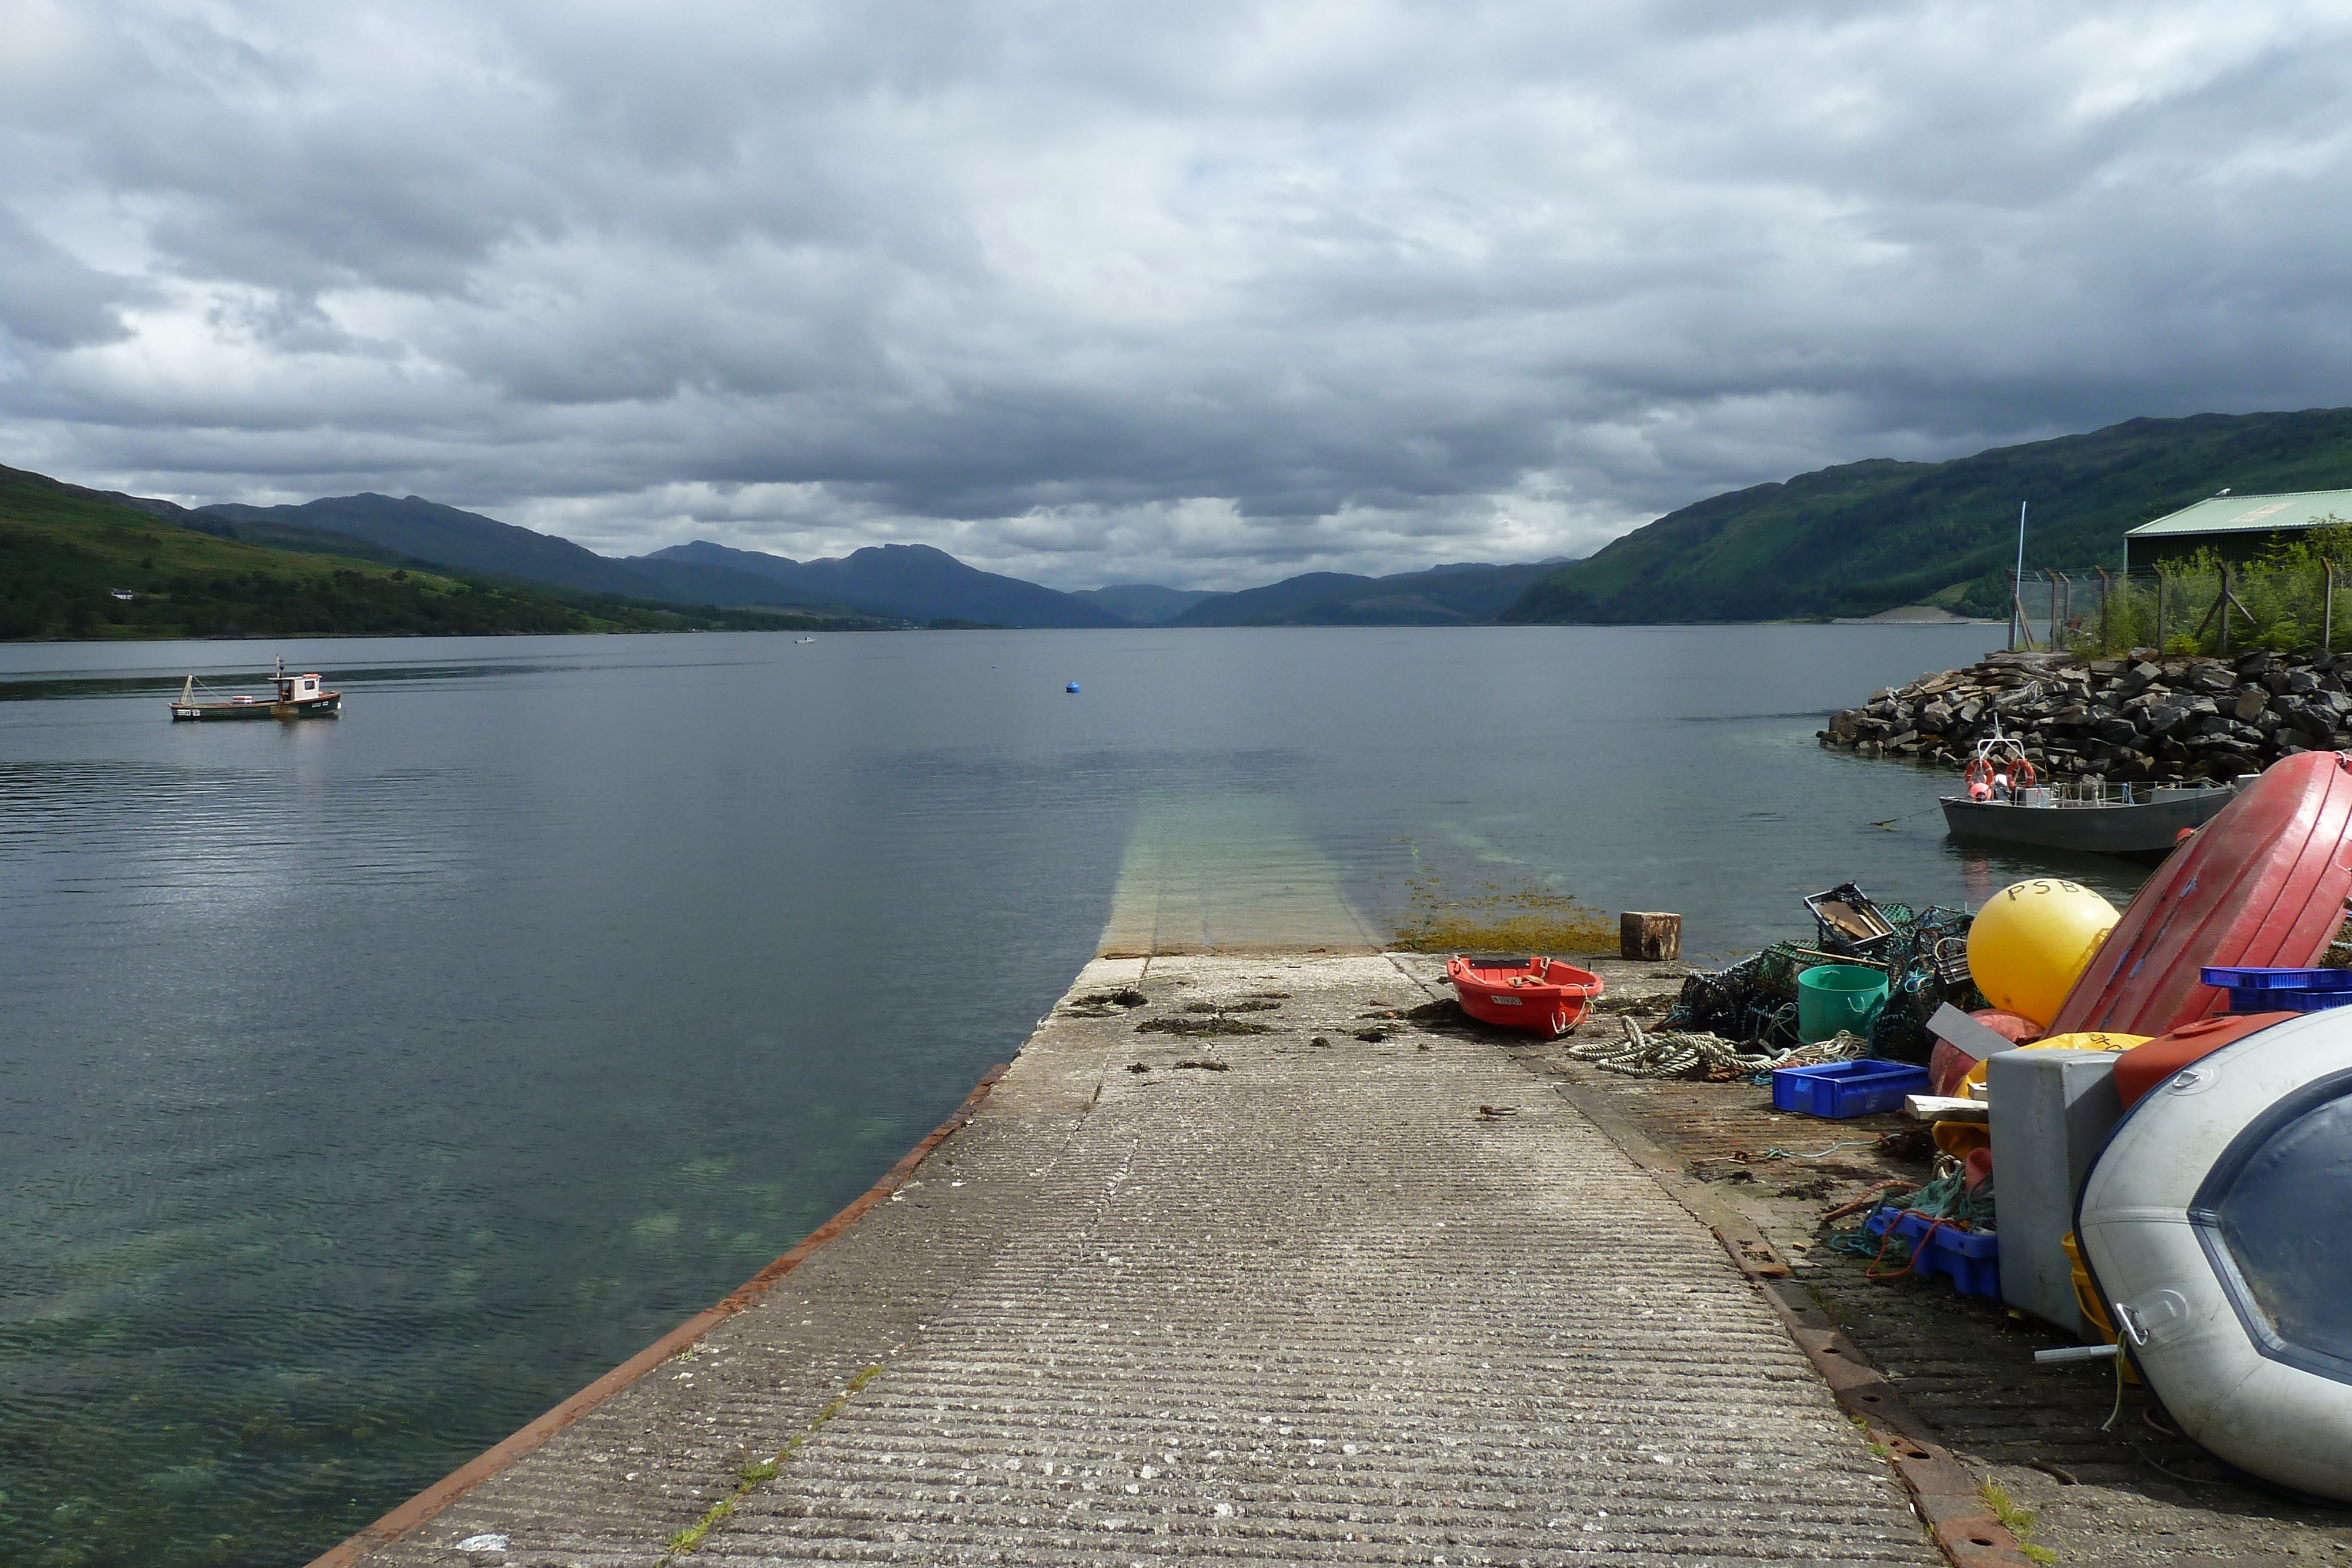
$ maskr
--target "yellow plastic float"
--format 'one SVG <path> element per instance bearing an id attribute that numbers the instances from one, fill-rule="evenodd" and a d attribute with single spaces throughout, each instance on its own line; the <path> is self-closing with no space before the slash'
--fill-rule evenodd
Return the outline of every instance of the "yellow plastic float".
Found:
<path id="1" fill-rule="evenodd" d="M 1976 915 L 1968 938 L 1968 961 L 1974 983 L 1994 1007 L 2042 1023 L 2055 1018 L 2067 994 L 2120 917 L 2118 912 L 2100 894 L 2076 883 L 2054 878 L 2038 878 L 2014 883 L 1994 894 Z"/>

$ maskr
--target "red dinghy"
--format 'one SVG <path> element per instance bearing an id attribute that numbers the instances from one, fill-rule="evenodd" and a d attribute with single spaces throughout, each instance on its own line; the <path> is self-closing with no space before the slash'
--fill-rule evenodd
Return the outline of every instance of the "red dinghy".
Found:
<path id="1" fill-rule="evenodd" d="M 2352 895 L 2352 756 L 2314 751 L 2283 758 L 2241 789 L 2233 800 L 2170 856 L 2137 894 L 2048 1025 L 2048 1035 L 2098 1031 L 2161 1036 L 2225 1007 L 2225 995 L 2201 983 L 2200 966 L 2308 967 L 2326 954 Z"/>
<path id="2" fill-rule="evenodd" d="M 1570 1031 L 1582 1020 L 1591 1000 L 1601 995 L 1604 985 L 1596 973 L 1538 956 L 1523 959 L 1460 956 L 1451 958 L 1446 970 L 1465 1012 L 1483 1022 L 1553 1036 Z"/>

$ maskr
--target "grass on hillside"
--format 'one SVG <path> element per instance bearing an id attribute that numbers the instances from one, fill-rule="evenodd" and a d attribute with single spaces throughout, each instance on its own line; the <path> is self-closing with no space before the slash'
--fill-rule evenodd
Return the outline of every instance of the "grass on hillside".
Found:
<path id="1" fill-rule="evenodd" d="M 352 559 L 292 553 L 214 538 L 115 503 L 72 494 L 31 477 L 0 476 L 0 640 L 191 638 L 355 634 L 496 634 L 730 629 L 833 629 L 848 623 L 786 612 L 661 606 L 584 596 L 560 598 L 515 585 L 424 572 Z"/>
<path id="2" fill-rule="evenodd" d="M 1641 623 L 1752 621 L 1864 614 L 1927 601 L 1973 614 L 2006 615 L 2020 502 L 2029 502 L 2027 569 L 2118 563 L 2124 531 L 2230 487 L 2243 495 L 2352 486 L 2352 409 L 2129 421 L 2100 431 L 1998 449 L 1938 464 L 1869 459 L 1706 499 L 1660 518 L 1534 584 L 1500 619 L 1517 622 Z"/>

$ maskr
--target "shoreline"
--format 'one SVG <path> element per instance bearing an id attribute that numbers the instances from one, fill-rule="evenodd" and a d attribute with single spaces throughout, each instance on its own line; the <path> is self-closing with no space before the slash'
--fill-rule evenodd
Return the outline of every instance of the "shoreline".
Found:
<path id="1" fill-rule="evenodd" d="M 1997 653 L 1975 664 L 1925 675 L 1905 686 L 1880 688 L 1861 706 L 1836 711 L 1815 735 L 1821 747 L 1866 757 L 1895 756 L 1958 768 L 1999 723 L 2002 736 L 2021 742 L 2027 758 L 2048 776 L 2094 781 L 2235 778 L 2305 750 L 2352 750 L 2352 654 L 2287 653 L 2258 649 L 2230 659 L 2173 655 L 2083 660 L 2068 654 Z"/>
<path id="2" fill-rule="evenodd" d="M 1604 622 L 1419 622 L 1280 623 L 1211 626 L 1141 623 L 1112 627 L 1031 627 L 983 623 L 761 627 L 615 627 L 602 631 L 375 632 L 292 632 L 162 637 L 0 638 L 0 646 L 100 646 L 167 643 L 234 643 L 369 639 L 427 641 L 475 638 L 661 636 L 680 635 L 769 635 L 780 632 L 836 635 L 875 632 L 1536 632 L 1567 630 L 1678 631 L 1764 627 L 1822 627 L 1943 631 L 1969 627 L 1999 627 L 2003 623 L 1990 621 L 1883 622 L 1867 619 L 1793 618 L 1748 621 Z M 745 613 L 785 615 L 799 612 L 740 606 Z M 681 607 L 680 612 L 705 607 Z"/>

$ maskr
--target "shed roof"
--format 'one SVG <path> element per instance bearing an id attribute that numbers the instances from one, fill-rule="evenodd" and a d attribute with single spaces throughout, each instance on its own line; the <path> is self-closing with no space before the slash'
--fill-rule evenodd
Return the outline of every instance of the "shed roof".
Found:
<path id="1" fill-rule="evenodd" d="M 2242 532 L 2265 532 L 2314 527 L 2332 517 L 2339 520 L 2352 520 L 2352 488 L 2272 495 L 2227 495 L 2212 497 L 2127 530 L 2126 538 Z"/>

